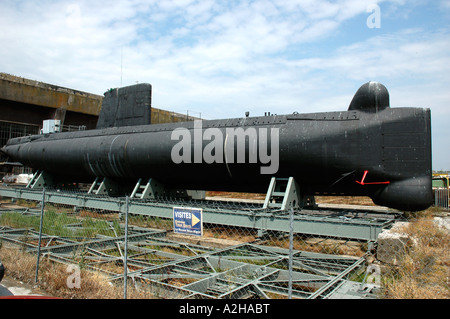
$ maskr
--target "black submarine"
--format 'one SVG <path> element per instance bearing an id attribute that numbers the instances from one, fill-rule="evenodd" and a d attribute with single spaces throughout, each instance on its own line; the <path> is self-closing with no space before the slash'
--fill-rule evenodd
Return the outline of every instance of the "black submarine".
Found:
<path id="1" fill-rule="evenodd" d="M 96 130 L 43 134 L 10 139 L 1 150 L 11 160 L 52 175 L 56 182 L 90 182 L 97 177 L 107 178 L 121 186 L 124 190 L 133 188 L 139 178 L 153 178 L 170 188 L 181 189 L 265 193 L 272 177 L 293 177 L 305 196 L 326 195 L 369 196 L 375 204 L 405 211 L 420 211 L 432 205 L 431 130 L 431 113 L 429 108 L 390 107 L 389 93 L 385 86 L 377 82 L 368 82 L 358 89 L 346 111 L 261 116 L 214 120 L 202 120 L 163 124 L 150 124 L 150 113 L 147 101 L 151 98 L 151 84 L 141 84 L 106 92 Z M 118 98 L 119 91 L 124 98 Z"/>

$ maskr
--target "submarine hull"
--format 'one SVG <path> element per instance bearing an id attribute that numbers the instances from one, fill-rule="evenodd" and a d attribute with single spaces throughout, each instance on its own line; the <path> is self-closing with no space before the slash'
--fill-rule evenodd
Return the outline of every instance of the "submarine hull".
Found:
<path id="1" fill-rule="evenodd" d="M 134 185 L 139 178 L 154 178 L 169 187 L 180 189 L 215 190 L 266 193 L 271 177 L 294 177 L 300 187 L 302 193 L 308 195 L 335 195 L 370 196 L 376 204 L 404 210 L 415 211 L 429 207 L 432 201 L 431 178 L 431 118 L 429 109 L 415 108 L 387 108 L 372 111 L 353 109 L 348 111 L 270 116 L 109 128 L 88 131 L 47 134 L 11 139 L 2 150 L 12 159 L 30 167 L 48 172 L 60 181 L 91 182 L 96 177 L 106 177 L 119 183 Z"/>

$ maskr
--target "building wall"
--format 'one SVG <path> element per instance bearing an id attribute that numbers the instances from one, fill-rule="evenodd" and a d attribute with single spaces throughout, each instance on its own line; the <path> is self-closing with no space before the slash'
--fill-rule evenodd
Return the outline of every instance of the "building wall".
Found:
<path id="1" fill-rule="evenodd" d="M 151 114 L 151 123 L 154 124 L 169 123 L 178 122 L 193 121 L 200 118 L 187 115 L 188 114 L 183 114 L 165 110 L 160 109 L 152 107 Z"/>
<path id="2" fill-rule="evenodd" d="M 32 105 L 51 108 L 55 109 L 64 108 L 69 111 L 91 115 L 98 115 L 101 108 L 103 96 L 88 93 L 31 80 L 3 73 L 0 73 L 0 99 L 19 102 Z"/>

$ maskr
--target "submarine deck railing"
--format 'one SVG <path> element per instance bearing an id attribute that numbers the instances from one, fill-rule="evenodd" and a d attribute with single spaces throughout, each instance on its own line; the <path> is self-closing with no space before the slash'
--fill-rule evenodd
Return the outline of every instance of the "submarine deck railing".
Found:
<path id="1" fill-rule="evenodd" d="M 152 200 L 130 199 L 128 205 L 128 212 L 132 214 L 169 219 L 173 219 L 173 207 L 187 207 L 202 208 L 203 223 L 249 228 L 258 230 L 262 234 L 268 231 L 288 232 L 290 225 L 289 212 L 270 208 L 263 209 L 261 205 L 250 203 L 236 203 L 206 200 L 160 199 Z M 376 242 L 379 234 L 393 223 L 394 219 L 393 215 L 361 210 L 350 211 L 346 209 L 323 209 L 315 210 L 303 209 L 295 212 L 293 223 L 293 232 L 299 234 L 334 237 Z M 49 203 L 68 205 L 79 208 L 102 210 L 123 214 L 126 210 L 126 197 L 109 197 L 77 192 L 68 192 L 48 189 L 45 193 L 45 201 Z M 0 189 L 0 196 L 10 198 L 39 201 L 42 199 L 42 189 L 31 189 L 23 187 L 2 187 Z"/>

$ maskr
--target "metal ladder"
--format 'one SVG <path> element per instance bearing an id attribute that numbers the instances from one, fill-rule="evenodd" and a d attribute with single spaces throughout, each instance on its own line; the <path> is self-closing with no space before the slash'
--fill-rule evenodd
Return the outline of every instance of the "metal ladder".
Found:
<path id="1" fill-rule="evenodd" d="M 293 177 L 286 178 L 282 178 L 272 177 L 265 199 L 264 203 L 263 208 L 277 208 L 281 210 L 287 210 L 287 209 L 300 207 L 301 203 L 301 198 L 300 189 L 298 185 Z"/>
<path id="2" fill-rule="evenodd" d="M 154 198 L 160 195 L 163 195 L 165 191 L 163 185 L 158 182 L 154 179 L 150 178 L 151 179 L 144 179 L 140 178 L 135 186 L 131 195 L 130 198 L 137 198 L 141 199 L 150 198 Z"/>

